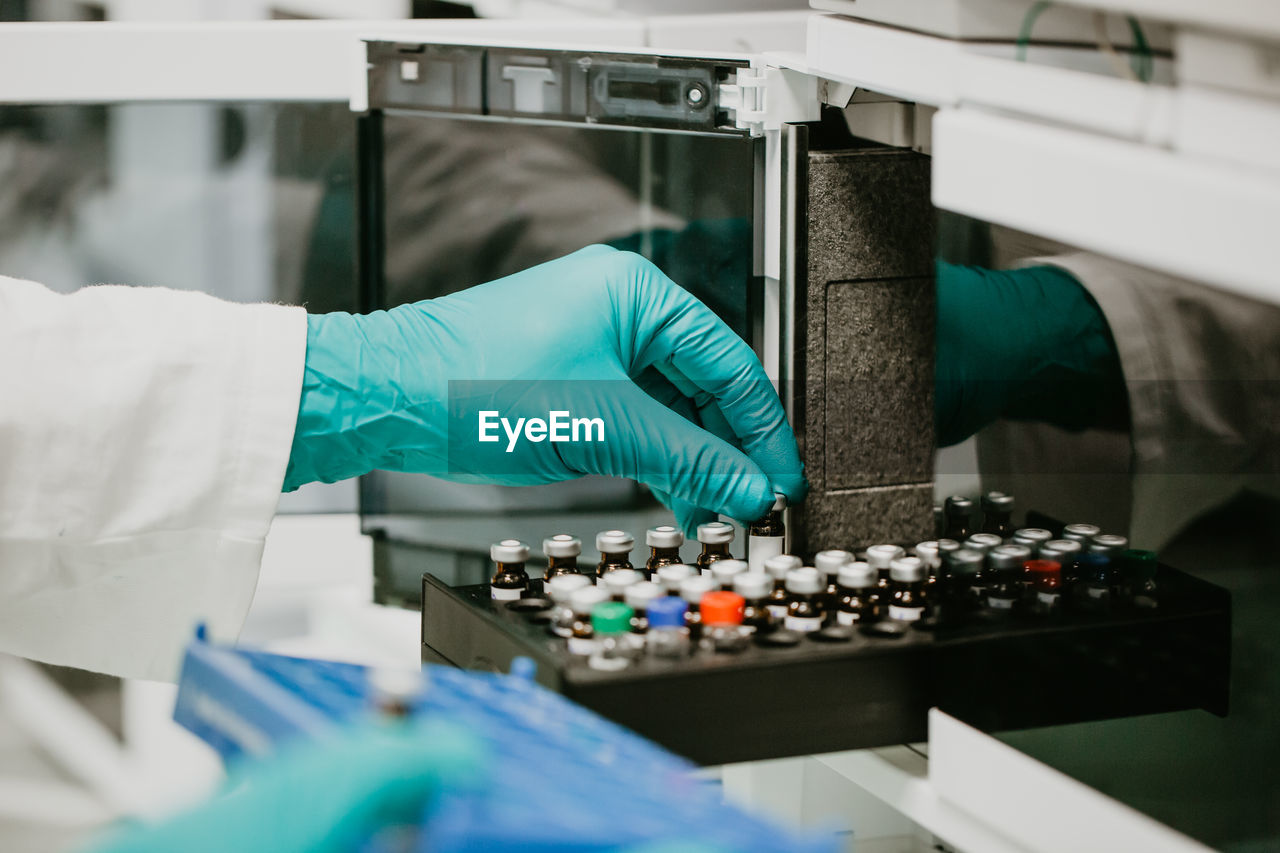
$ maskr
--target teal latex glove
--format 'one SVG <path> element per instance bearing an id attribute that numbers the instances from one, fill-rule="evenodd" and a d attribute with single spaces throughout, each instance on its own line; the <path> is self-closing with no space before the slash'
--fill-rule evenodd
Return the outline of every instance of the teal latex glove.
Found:
<path id="1" fill-rule="evenodd" d="M 938 445 L 956 444 L 998 418 L 1044 421 L 1073 430 L 1096 426 L 1123 428 L 1128 422 L 1127 394 L 1118 354 L 1105 316 L 1083 286 L 1066 271 L 1050 265 L 998 271 L 938 262 L 936 266 L 937 298 L 937 337 L 935 423 Z"/>
<path id="2" fill-rule="evenodd" d="M 744 521 L 765 514 L 777 490 L 794 502 L 803 499 L 805 485 L 795 441 L 776 393 L 751 349 L 703 305 L 639 255 L 595 245 L 552 262 L 455 294 L 366 315 L 338 313 L 309 316 L 305 378 L 285 490 L 313 481 L 333 482 L 376 469 L 427 473 L 457 481 L 525 485 L 554 482 L 591 474 L 627 477 L 647 484 L 671 507 L 686 530 L 716 511 Z M 559 411 L 572 418 L 601 419 L 602 429 L 581 430 L 578 441 L 550 441 L 545 432 L 519 432 L 519 424 Z M 481 412 L 498 412 L 488 417 L 490 441 L 480 441 Z"/>
<path id="3" fill-rule="evenodd" d="M 375 721 L 335 735 L 332 740 L 295 743 L 273 758 L 246 764 L 229 781 L 225 791 L 194 809 L 153 825 L 137 825 L 119 830 L 88 853 L 349 853 L 382 831 L 400 827 L 419 827 L 432 796 L 447 790 L 467 790 L 483 783 L 485 756 L 481 743 L 462 727 L 437 721 Z"/>

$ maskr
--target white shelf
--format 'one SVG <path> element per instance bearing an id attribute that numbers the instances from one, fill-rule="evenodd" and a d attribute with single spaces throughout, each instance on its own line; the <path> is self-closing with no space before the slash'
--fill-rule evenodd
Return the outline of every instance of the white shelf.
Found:
<path id="1" fill-rule="evenodd" d="M 933 201 L 938 207 L 1034 233 L 1139 265 L 1222 287 L 1269 302 L 1280 302 L 1280 283 L 1274 255 L 1275 226 L 1280 220 L 1280 173 L 1245 168 L 1142 145 L 971 109 L 940 110 L 933 124 Z"/>
<path id="2" fill-rule="evenodd" d="M 948 848 L 969 853 L 1049 853 L 1157 851 L 1164 853 L 1208 853 L 1204 845 L 1069 777 L 936 709 L 930 711 L 927 757 L 918 749 L 905 746 L 814 755 L 818 762 L 864 790 L 946 843 Z"/>
<path id="3" fill-rule="evenodd" d="M 880 749 L 851 751 L 814 756 L 817 761 L 874 796 L 905 817 L 947 843 L 950 848 L 968 853 L 1027 853 L 1027 848 L 1007 837 L 982 820 L 951 805 L 938 794 L 929 779 L 929 760 L 905 745 Z"/>
<path id="4" fill-rule="evenodd" d="M 1280 4 L 1272 0 L 1060 0 L 1070 5 L 1080 6 L 1182 24 L 1198 25 L 1213 30 L 1223 30 L 1245 34 L 1255 38 L 1275 40 L 1280 38 Z"/>
<path id="5" fill-rule="evenodd" d="M 1107 60 L 1096 51 L 1061 48 L 1031 48 L 1027 62 L 1016 61 L 1014 48 L 1008 45 L 978 45 L 830 16 L 817 16 L 809 20 L 807 66 L 811 73 L 910 101 L 938 107 L 975 103 L 1112 135 L 1152 142 L 1166 142 L 1170 135 L 1173 89 L 1166 85 L 1145 84 L 1096 72 L 1108 70 Z M 1166 62 L 1159 70 L 1168 77 L 1173 72 Z"/>

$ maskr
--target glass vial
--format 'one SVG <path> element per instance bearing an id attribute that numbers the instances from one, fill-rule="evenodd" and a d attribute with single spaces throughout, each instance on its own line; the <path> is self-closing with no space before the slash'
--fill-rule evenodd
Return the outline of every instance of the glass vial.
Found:
<path id="1" fill-rule="evenodd" d="M 651 582 L 643 581 L 626 587 L 624 598 L 625 603 L 632 608 L 633 612 L 630 629 L 633 634 L 642 635 L 648 631 L 648 622 L 647 615 L 649 604 L 654 600 L 664 595 L 664 590 L 657 584 Z"/>
<path id="2" fill-rule="evenodd" d="M 947 498 L 944 503 L 944 511 L 945 521 L 944 538 L 948 538 L 963 542 L 974 532 L 972 526 L 972 517 L 975 509 L 973 500 L 964 496 L 956 495 Z"/>
<path id="3" fill-rule="evenodd" d="M 592 654 L 595 646 L 592 622 L 592 613 L 596 606 L 609 600 L 606 591 L 598 586 L 587 586 L 573 592 L 570 598 L 570 605 L 573 615 L 573 621 L 567 642 L 568 650 L 571 655 L 584 658 Z"/>
<path id="4" fill-rule="evenodd" d="M 688 656 L 690 650 L 689 633 L 686 623 L 687 604 L 684 600 L 676 596 L 668 596 L 655 599 L 650 604 L 648 610 L 648 632 L 646 636 L 646 646 L 650 655 L 660 658 L 680 658 Z"/>
<path id="5" fill-rule="evenodd" d="M 751 632 L 766 632 L 774 627 L 774 619 L 768 605 L 768 598 L 773 588 L 773 579 L 768 575 L 761 572 L 749 572 L 736 575 L 733 579 L 733 591 L 744 599 L 743 626 Z"/>
<path id="6" fill-rule="evenodd" d="M 1127 549 L 1120 552 L 1116 557 L 1117 566 L 1130 591 L 1132 604 L 1140 609 L 1153 609 L 1158 607 L 1158 590 L 1157 585 L 1158 563 L 1156 551 L 1133 549 Z"/>
<path id="7" fill-rule="evenodd" d="M 770 558 L 765 563 L 765 571 L 772 578 L 773 586 L 766 604 L 775 623 L 780 624 L 786 619 L 789 598 L 786 588 L 786 576 L 791 570 L 802 567 L 802 562 L 799 557 L 785 554 Z"/>
<path id="8" fill-rule="evenodd" d="M 1095 536 L 1099 535 L 1102 531 L 1097 525 L 1084 523 L 1067 524 L 1063 529 L 1062 539 L 1079 542 L 1086 549 Z"/>
<path id="9" fill-rule="evenodd" d="M 739 575 L 748 572 L 749 566 L 747 562 L 739 560 L 720 560 L 711 565 L 711 575 L 714 587 L 722 591 L 732 591 L 734 578 Z"/>
<path id="10" fill-rule="evenodd" d="M 953 609 L 965 610 L 985 604 L 984 555 L 977 551 L 963 548 L 951 554 L 946 568 L 947 576 L 943 590 L 944 606 L 949 616 Z"/>
<path id="11" fill-rule="evenodd" d="M 983 514 L 983 521 L 982 532 L 999 536 L 1002 540 L 1010 537 L 1013 532 L 1012 515 L 1015 508 L 1014 498 L 1009 494 L 999 491 L 989 491 L 982 496 L 981 503 Z"/>
<path id="12" fill-rule="evenodd" d="M 632 609 L 625 603 L 610 601 L 596 605 L 591 614 L 591 620 L 594 637 L 594 647 L 588 659 L 588 665 L 593 669 L 607 671 L 618 671 L 630 665 L 635 655 L 635 646 L 629 637 Z"/>
<path id="13" fill-rule="evenodd" d="M 1039 557 L 1042 546 L 1053 539 L 1053 535 L 1049 530 L 1038 528 L 1020 528 L 1015 531 L 1011 540 L 1011 544 L 1019 544 L 1029 548 L 1032 553 L 1033 558 Z"/>
<path id="14" fill-rule="evenodd" d="M 823 606 L 827 612 L 832 612 L 839 595 L 838 576 L 841 568 L 854 560 L 854 555 L 848 551 L 840 550 L 825 550 L 817 553 L 814 558 L 814 566 L 822 576 L 825 584 Z"/>
<path id="15" fill-rule="evenodd" d="M 887 590 L 889 586 L 890 574 L 890 566 L 895 559 L 905 556 L 905 550 L 897 545 L 887 544 L 872 545 L 867 549 L 866 561 L 878 574 L 878 587 L 882 590 Z"/>
<path id="16" fill-rule="evenodd" d="M 651 580 L 654 574 L 663 566 L 683 564 L 679 551 L 684 542 L 684 533 L 677 528 L 668 524 L 647 529 L 645 538 L 646 544 L 651 550 L 645 566 L 646 579 Z"/>
<path id="17" fill-rule="evenodd" d="M 1011 614 L 1022 595 L 1022 584 L 1024 576 L 1024 566 L 1031 558 L 1031 552 L 1028 547 L 1011 543 L 997 546 L 987 555 L 986 564 L 989 576 L 986 605 L 992 612 L 1003 615 Z"/>
<path id="18" fill-rule="evenodd" d="M 1075 567 L 1077 580 L 1077 588 L 1081 590 L 1080 597 L 1084 604 L 1094 609 L 1106 609 L 1118 593 L 1119 579 L 1110 557 L 1099 553 L 1082 553 L 1077 558 Z"/>
<path id="19" fill-rule="evenodd" d="M 1047 541 L 1039 548 L 1038 557 L 1059 562 L 1061 566 L 1064 590 L 1071 590 L 1075 588 L 1080 578 L 1078 570 L 1078 562 L 1084 551 L 1082 544 L 1078 540 L 1061 539 Z"/>
<path id="20" fill-rule="evenodd" d="M 513 539 L 506 539 L 491 545 L 490 554 L 495 566 L 490 585 L 492 599 L 496 601 L 510 601 L 517 600 L 525 595 L 528 589 L 529 579 L 525 569 L 525 564 L 529 556 L 530 548 L 526 543 Z"/>
<path id="21" fill-rule="evenodd" d="M 878 604 L 876 592 L 878 578 L 875 570 L 867 562 L 850 562 L 841 567 L 838 576 L 838 596 L 836 612 L 836 624 L 848 626 L 874 621 L 878 615 Z"/>
<path id="22" fill-rule="evenodd" d="M 927 575 L 926 582 L 931 586 L 935 584 L 937 580 L 938 570 L 941 566 L 941 555 L 939 551 L 938 540 L 928 540 L 917 543 L 913 550 L 915 555 L 925 563 Z"/>
<path id="23" fill-rule="evenodd" d="M 714 651 L 720 653 L 732 653 L 742 651 L 748 643 L 750 632 L 745 629 L 743 624 L 745 603 L 743 597 L 735 593 L 721 590 L 715 590 L 704 595 L 700 603 L 703 632 L 703 645 Z"/>
<path id="24" fill-rule="evenodd" d="M 1024 578 L 1028 592 L 1027 599 L 1031 612 L 1043 615 L 1049 615 L 1059 612 L 1061 606 L 1062 584 L 1061 564 L 1056 561 L 1043 559 L 1034 559 L 1024 562 Z"/>
<path id="25" fill-rule="evenodd" d="M 789 595 L 789 602 L 784 624 L 787 629 L 803 633 L 810 633 L 821 629 L 824 614 L 821 608 L 820 597 L 825 591 L 825 582 L 815 567 L 801 567 L 788 572 L 786 580 L 786 588 Z"/>
<path id="26" fill-rule="evenodd" d="M 545 576 L 545 581 L 549 582 L 555 578 L 561 576 L 578 574 L 578 561 L 582 548 L 581 540 L 577 537 L 567 534 L 557 534 L 543 540 L 543 551 L 548 560 L 548 566 Z"/>
<path id="27" fill-rule="evenodd" d="M 596 568 L 596 578 L 601 578 L 608 572 L 620 569 L 633 569 L 630 559 L 630 555 L 634 547 L 634 537 L 630 534 L 620 530 L 609 530 L 598 533 L 596 539 L 596 547 L 602 557 Z"/>
<path id="28" fill-rule="evenodd" d="M 624 602 L 626 589 L 635 584 L 643 582 L 643 573 L 634 569 L 613 569 L 605 574 L 600 580 L 600 584 L 606 591 L 614 602 Z"/>
<path id="29" fill-rule="evenodd" d="M 711 564 L 719 560 L 732 559 L 729 549 L 735 534 L 733 526 L 726 522 L 717 521 L 702 524 L 697 527 L 697 537 L 703 548 L 696 561 L 697 567 L 702 574 L 709 576 Z"/>
<path id="30" fill-rule="evenodd" d="M 590 579 L 584 575 L 578 574 L 556 576 L 546 583 L 545 590 L 553 604 L 552 619 L 550 631 L 557 636 L 568 639 L 573 633 L 574 614 L 571 605 L 571 598 L 576 591 L 591 585 Z"/>
<path id="31" fill-rule="evenodd" d="M 715 589 L 711 577 L 695 575 L 683 581 L 680 588 L 680 597 L 684 599 L 687 607 L 686 616 L 686 624 L 691 642 L 696 643 L 701 639 L 701 625 L 700 604 L 703 596 Z"/>
<path id="32" fill-rule="evenodd" d="M 1128 539 L 1121 535 L 1101 533 L 1095 536 L 1087 547 L 1088 552 L 1099 553 L 1114 558 L 1129 547 Z"/>
<path id="33" fill-rule="evenodd" d="M 680 587 L 684 580 L 697 574 L 697 570 L 693 567 L 685 564 L 678 564 L 669 566 L 663 566 L 657 572 L 656 582 L 662 587 L 667 595 L 679 596 Z"/>
<path id="34" fill-rule="evenodd" d="M 975 533 L 969 537 L 964 542 L 964 547 L 973 550 L 978 551 L 985 555 L 995 548 L 1002 544 L 1003 540 L 998 535 L 987 533 Z"/>
<path id="35" fill-rule="evenodd" d="M 889 618 L 904 621 L 917 621 L 924 616 L 927 603 L 924 590 L 926 573 L 925 565 L 919 558 L 904 556 L 894 560 L 890 568 L 890 600 L 887 612 Z"/>
<path id="36" fill-rule="evenodd" d="M 763 572 L 766 559 L 785 553 L 786 531 L 783 516 L 787 503 L 784 495 L 776 494 L 774 503 L 765 516 L 751 523 L 748 528 L 748 544 L 747 559 L 751 572 Z"/>

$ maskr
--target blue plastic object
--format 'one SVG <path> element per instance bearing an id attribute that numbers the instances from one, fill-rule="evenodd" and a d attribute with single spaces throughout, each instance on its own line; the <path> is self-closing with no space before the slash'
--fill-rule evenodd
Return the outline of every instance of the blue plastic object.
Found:
<path id="1" fill-rule="evenodd" d="M 674 596 L 664 596 L 651 601 L 646 610 L 646 615 L 651 628 L 664 627 L 682 627 L 685 623 L 685 616 L 687 609 L 687 605 L 684 599 Z"/>
<path id="2" fill-rule="evenodd" d="M 509 676 L 424 666 L 426 688 L 410 705 L 412 714 L 459 722 L 484 741 L 497 766 L 486 769 L 492 783 L 483 790 L 450 791 L 435 799 L 424 819 L 420 849 L 441 853 L 481 849 L 489 851 L 613 851 L 656 843 L 691 844 L 724 851 L 787 851 L 823 853 L 837 849 L 835 837 L 803 838 L 722 803 L 719 788 L 696 777 L 694 765 L 522 676 Z M 227 760 L 269 751 L 284 740 L 310 736 L 368 714 L 371 705 L 368 669 L 356 665 L 291 658 L 254 651 L 217 647 L 196 639 L 187 649 L 174 718 L 216 748 Z"/>

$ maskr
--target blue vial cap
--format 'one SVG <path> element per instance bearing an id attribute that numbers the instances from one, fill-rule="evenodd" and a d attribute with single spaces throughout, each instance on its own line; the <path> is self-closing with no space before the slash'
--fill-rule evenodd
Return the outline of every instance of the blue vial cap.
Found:
<path id="1" fill-rule="evenodd" d="M 1111 568 L 1111 558 L 1107 555 L 1095 552 L 1087 552 L 1079 555 L 1076 559 L 1077 566 L 1085 576 L 1092 579 L 1103 580 L 1108 579 Z"/>
<path id="2" fill-rule="evenodd" d="M 648 604 L 646 611 L 649 628 L 674 627 L 683 627 L 688 604 L 681 598 L 674 596 L 663 596 L 655 599 Z"/>

